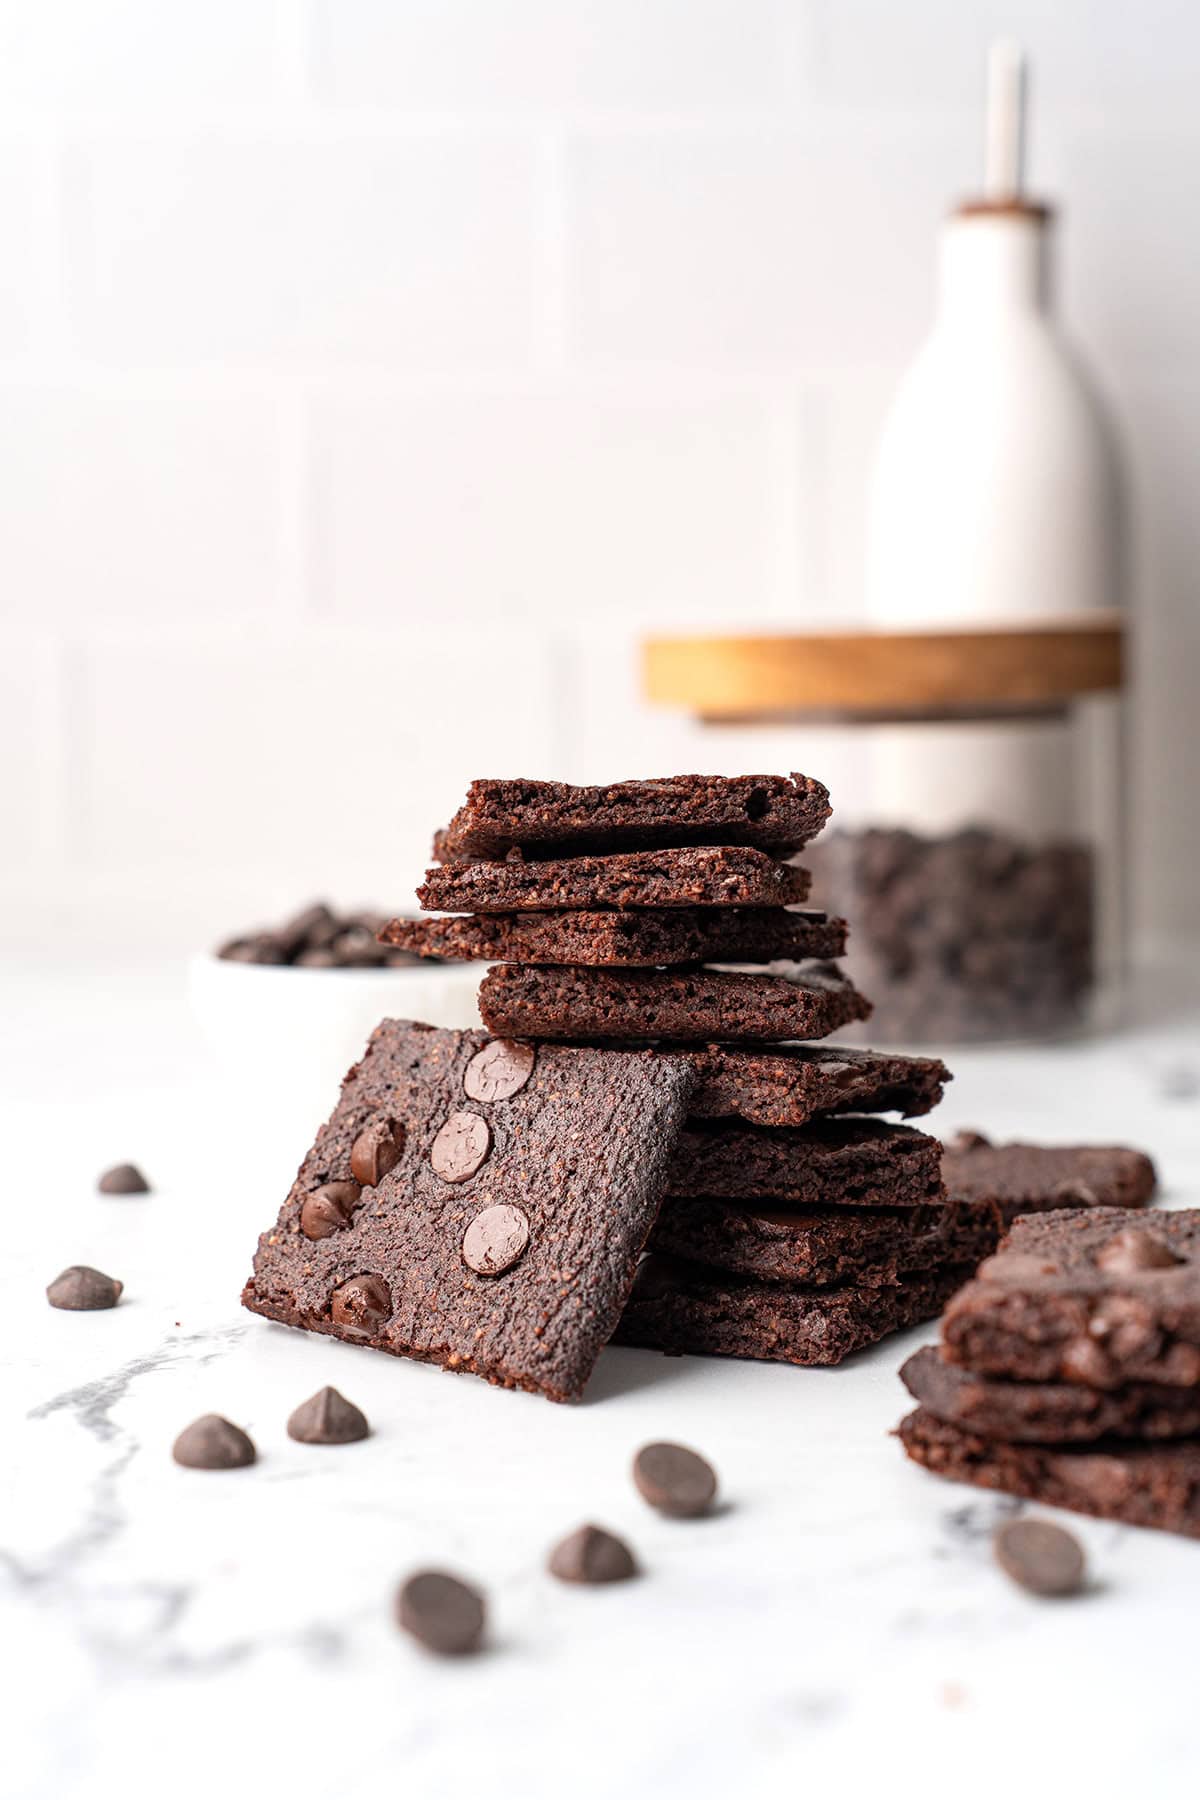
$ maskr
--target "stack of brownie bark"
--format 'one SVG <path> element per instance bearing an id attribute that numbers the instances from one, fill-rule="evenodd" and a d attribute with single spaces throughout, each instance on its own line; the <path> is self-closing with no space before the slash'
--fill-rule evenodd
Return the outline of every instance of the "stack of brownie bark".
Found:
<path id="1" fill-rule="evenodd" d="M 901 1377 L 920 1405 L 900 1425 L 901 1442 L 911 1459 L 942 1476 L 1099 1517 L 1200 1536 L 1200 1210 L 1145 1215 L 1129 1208 L 1050 1212 L 1019 1219 L 999 1249 L 950 1303 L 943 1321 L 941 1346 L 921 1350 L 904 1365 Z"/>
<path id="2" fill-rule="evenodd" d="M 460 811 L 435 841 L 436 862 L 417 893 L 423 907 L 455 916 L 389 924 L 382 941 L 417 954 L 493 961 L 480 989 L 481 1017 L 497 1038 L 527 1043 L 568 1042 L 618 1050 L 647 1045 L 694 1071 L 688 1118 L 666 1170 L 665 1197 L 615 1340 L 675 1352 L 703 1352 L 823 1365 L 933 1315 L 999 1237 L 999 1214 L 990 1201 L 947 1202 L 937 1139 L 873 1115 L 926 1113 L 939 1101 L 948 1072 L 937 1060 L 818 1048 L 811 1042 L 871 1013 L 869 1004 L 836 966 L 846 941 L 845 921 L 798 909 L 808 894 L 808 874 L 789 860 L 821 830 L 830 810 L 825 787 L 806 776 L 685 777 L 587 788 L 531 781 L 476 781 Z"/>

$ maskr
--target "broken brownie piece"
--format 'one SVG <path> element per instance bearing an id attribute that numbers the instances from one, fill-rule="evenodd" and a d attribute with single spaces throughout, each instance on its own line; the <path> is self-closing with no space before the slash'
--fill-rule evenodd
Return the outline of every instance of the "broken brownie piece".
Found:
<path id="1" fill-rule="evenodd" d="M 830 1365 L 896 1331 L 936 1316 L 947 1296 L 964 1277 L 962 1268 L 944 1268 L 910 1277 L 891 1287 L 842 1286 L 810 1288 L 784 1282 L 748 1280 L 657 1253 L 644 1261 L 613 1341 L 678 1354 L 702 1353 L 782 1362 L 800 1366 Z"/>
<path id="2" fill-rule="evenodd" d="M 936 1203 L 944 1198 L 940 1170 L 941 1145 L 938 1140 L 913 1128 L 872 1119 L 837 1117 L 818 1120 L 800 1129 L 756 1127 L 735 1122 L 691 1125 L 682 1133 L 669 1169 L 667 1193 L 689 1198 L 701 1195 L 736 1201 L 782 1201 L 791 1204 L 909 1207 Z"/>
<path id="3" fill-rule="evenodd" d="M 1064 1381 L 1111 1390 L 1135 1381 L 1182 1387 L 1200 1386 L 1200 1209 L 1154 1214 L 1103 1208 L 1091 1211 L 1060 1211 L 1019 1217 L 999 1249 L 951 1301 L 942 1326 L 945 1359 L 981 1373 L 1025 1381 Z"/>
<path id="4" fill-rule="evenodd" d="M 821 783 L 800 774 L 728 776 L 685 775 L 581 787 L 555 781 L 484 779 L 471 782 L 466 802 L 439 838 L 443 855 L 503 858 L 512 848 L 546 850 L 558 846 L 565 854 L 686 845 L 746 845 L 793 850 L 819 833 L 830 814 L 828 791 Z"/>
<path id="5" fill-rule="evenodd" d="M 786 1039 L 823 1037 L 849 1021 L 869 1016 L 870 1005 L 842 975 L 824 965 L 802 966 L 793 973 L 630 970 L 501 964 L 491 969 L 479 987 L 480 1013 L 489 1029 L 506 1034 L 551 1039 Z"/>
<path id="6" fill-rule="evenodd" d="M 1055 1210 L 1070 1207 L 1134 1207 L 1148 1204 L 1156 1191 L 1156 1171 L 1151 1159 L 1137 1150 L 1121 1146 L 1055 1146 L 1021 1143 L 994 1144 L 977 1132 L 966 1131 L 946 1143 L 943 1171 L 948 1193 L 954 1200 L 995 1202 L 1010 1220 L 1023 1212 Z"/>
<path id="7" fill-rule="evenodd" d="M 430 868 L 416 894 L 424 911 L 483 913 L 610 908 L 676 908 L 792 905 L 805 901 L 811 881 L 807 871 L 780 861 L 761 850 L 742 847 L 694 847 L 529 862 L 517 853 L 505 860 L 450 861 Z"/>
<path id="8" fill-rule="evenodd" d="M 1066 1382 L 1024 1382 L 980 1376 L 944 1361 L 935 1346 L 926 1346 L 909 1358 L 900 1371 L 902 1381 L 924 1410 L 946 1423 L 988 1437 L 1012 1442 L 1073 1443 L 1118 1437 L 1158 1441 L 1200 1434 L 1200 1388 L 1174 1388 L 1146 1383 L 1132 1384 L 1113 1390 L 1100 1390 Z"/>
<path id="9" fill-rule="evenodd" d="M 694 1077 L 687 1061 L 648 1054 L 494 1040 L 482 1031 L 457 1032 L 393 1019 L 378 1026 L 307 1158 L 272 1230 L 262 1235 L 243 1299 L 248 1308 L 280 1322 L 427 1361 L 561 1401 L 578 1397 L 620 1314 L 655 1215 Z"/>
<path id="10" fill-rule="evenodd" d="M 381 931 L 381 941 L 423 957 L 542 964 L 649 967 L 718 961 L 760 963 L 778 959 L 831 958 L 844 953 L 847 926 L 844 920 L 768 907 L 520 912 L 392 921 Z"/>
<path id="11" fill-rule="evenodd" d="M 1200 1533 L 1200 1444 L 1194 1441 L 1140 1445 L 1117 1441 L 1085 1447 L 1057 1447 L 993 1440 L 944 1422 L 921 1406 L 902 1420 L 897 1433 L 908 1456 L 926 1469 L 944 1477 L 1095 1517 L 1198 1537 Z"/>
<path id="12" fill-rule="evenodd" d="M 720 1198 L 679 1196 L 666 1199 L 651 1235 L 651 1247 L 707 1266 L 767 1280 L 802 1282 L 811 1285 L 850 1283 L 862 1286 L 892 1286 L 903 1277 L 949 1263 L 969 1269 L 994 1248 L 1003 1229 L 992 1207 L 944 1203 L 906 1207 L 808 1206 L 784 1208 Z"/>
<path id="13" fill-rule="evenodd" d="M 899 1112 L 907 1117 L 929 1112 L 942 1100 L 944 1084 L 953 1077 L 938 1059 L 893 1055 L 877 1051 L 792 1044 L 759 1047 L 710 1044 L 700 1048 L 685 1046 L 699 1077 L 691 1101 L 692 1117 L 711 1118 L 737 1116 L 757 1126 L 800 1126 L 817 1116 L 826 1114 Z"/>

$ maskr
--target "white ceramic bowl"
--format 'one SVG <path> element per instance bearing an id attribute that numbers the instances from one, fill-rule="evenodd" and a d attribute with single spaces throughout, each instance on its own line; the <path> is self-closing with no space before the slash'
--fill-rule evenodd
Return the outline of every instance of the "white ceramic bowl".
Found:
<path id="1" fill-rule="evenodd" d="M 488 965 L 480 963 L 414 965 L 377 969 L 313 969 L 229 962 L 211 954 L 196 954 L 189 964 L 189 990 L 194 1015 L 223 1072 L 234 1088 L 251 1097 L 260 1125 L 299 1156 L 334 1107 L 343 1077 L 362 1054 L 372 1029 L 385 1017 L 407 1018 L 456 1029 L 480 1026 L 476 992 Z"/>

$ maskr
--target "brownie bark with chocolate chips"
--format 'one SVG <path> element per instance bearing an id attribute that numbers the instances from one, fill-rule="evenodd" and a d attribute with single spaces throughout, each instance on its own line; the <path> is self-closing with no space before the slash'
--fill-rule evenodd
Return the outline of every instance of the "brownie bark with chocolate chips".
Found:
<path id="1" fill-rule="evenodd" d="M 1067 1444 L 1115 1436 L 1155 1442 L 1200 1434 L 1200 1388 L 1174 1388 L 1142 1382 L 1107 1391 L 1062 1382 L 1020 1382 L 979 1376 L 944 1361 L 934 1346 L 926 1346 L 909 1359 L 900 1370 L 901 1380 L 924 1410 L 948 1424 L 1001 1441 Z"/>
<path id="2" fill-rule="evenodd" d="M 910 1277 L 891 1287 L 844 1286 L 811 1288 L 780 1282 L 764 1282 L 723 1274 L 674 1258 L 653 1255 L 643 1263 L 613 1341 L 678 1354 L 698 1353 L 783 1362 L 800 1366 L 830 1365 L 894 1332 L 936 1316 L 949 1292 L 962 1278 L 962 1269 L 943 1269 Z"/>
<path id="3" fill-rule="evenodd" d="M 964 1131 L 946 1144 L 942 1170 L 950 1197 L 964 1201 L 994 1201 L 1009 1220 L 1024 1212 L 1058 1210 L 1069 1207 L 1137 1207 L 1150 1203 L 1157 1184 L 1154 1162 L 1140 1151 L 1121 1146 L 1051 1146 L 1022 1143 L 993 1144 L 979 1132 Z"/>
<path id="4" fill-rule="evenodd" d="M 243 1303 L 269 1318 L 563 1400 L 577 1398 L 618 1319 L 659 1204 L 668 1161 L 685 1116 L 693 1075 L 687 1060 L 573 1047 L 499 1042 L 480 1031 L 457 1032 L 392 1019 L 379 1025 L 304 1163 L 274 1227 L 261 1238 Z"/>
<path id="5" fill-rule="evenodd" d="M 479 988 L 479 1012 L 490 1029 L 501 1034 L 548 1039 L 684 1040 L 713 1038 L 762 1040 L 824 1037 L 848 1021 L 869 1016 L 870 1005 L 842 975 L 821 965 L 799 968 L 790 974 L 721 972 L 705 968 L 694 971 L 636 971 L 502 964 L 490 970 Z"/>
<path id="6" fill-rule="evenodd" d="M 703 1195 L 733 1201 L 783 1201 L 792 1205 L 909 1207 L 933 1204 L 944 1198 L 940 1170 L 941 1146 L 937 1139 L 910 1127 L 851 1116 L 818 1120 L 802 1128 L 759 1128 L 738 1123 L 692 1124 L 682 1133 L 669 1169 L 667 1193 L 690 1199 Z"/>
<path id="7" fill-rule="evenodd" d="M 729 908 L 620 911 L 550 911 L 391 921 L 381 932 L 381 940 L 415 954 L 454 960 L 483 960 L 532 964 L 651 967 L 720 961 L 755 963 L 841 956 L 848 928 L 843 920 L 777 908 Z"/>
<path id="8" fill-rule="evenodd" d="M 1002 1228 L 991 1206 L 920 1205 L 904 1208 L 807 1206 L 776 1210 L 721 1198 L 668 1197 L 650 1236 L 651 1247 L 711 1267 L 758 1278 L 821 1285 L 849 1282 L 865 1286 L 892 1286 L 907 1275 L 949 1263 L 970 1268 L 995 1248 Z"/>
<path id="9" fill-rule="evenodd" d="M 904 1450 L 913 1461 L 943 1477 L 1101 1518 L 1200 1538 L 1200 1445 L 1194 1441 L 1145 1445 L 1115 1442 L 1083 1449 L 1000 1442 L 946 1423 L 921 1406 L 902 1420 L 898 1432 Z"/>
<path id="10" fill-rule="evenodd" d="M 1024 1381 L 1063 1381 L 1106 1390 L 1141 1381 L 1185 1388 L 1200 1385 L 1200 1209 L 1148 1215 L 1136 1211 L 1104 1208 L 1093 1211 L 1061 1211 L 1019 1218 L 1000 1247 L 950 1303 L 943 1324 L 944 1359 L 976 1372 Z"/>
<path id="11" fill-rule="evenodd" d="M 447 861 L 429 869 L 416 895 L 425 911 L 484 913 L 623 908 L 770 907 L 803 903 L 810 888 L 809 872 L 780 861 L 761 850 L 742 847 L 697 847 L 533 861 L 516 854 L 504 860 Z"/>
<path id="12" fill-rule="evenodd" d="M 734 1116 L 762 1126 L 801 1126 L 816 1116 L 848 1112 L 879 1113 L 896 1111 L 908 1117 L 927 1113 L 939 1103 L 950 1074 L 942 1061 L 863 1050 L 795 1045 L 735 1048 L 711 1043 L 700 1049 L 685 1047 L 698 1074 L 691 1104 L 692 1117 L 711 1118 Z"/>
<path id="13" fill-rule="evenodd" d="M 819 832 L 830 815 L 829 796 L 824 785 L 802 774 L 727 776 L 686 775 L 582 787 L 554 781 L 487 779 L 472 781 L 466 802 L 440 837 L 442 852 L 448 856 L 503 857 L 512 849 L 562 848 L 567 855 L 583 851 L 604 852 L 675 845 L 746 845 L 794 850 Z"/>

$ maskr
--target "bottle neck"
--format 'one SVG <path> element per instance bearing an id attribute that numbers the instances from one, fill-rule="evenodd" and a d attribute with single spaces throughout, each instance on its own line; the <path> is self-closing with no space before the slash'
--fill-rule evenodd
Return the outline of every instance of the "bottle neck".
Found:
<path id="1" fill-rule="evenodd" d="M 938 311 L 943 323 L 975 320 L 987 312 L 1049 314 L 1051 300 L 1046 218 L 1031 211 L 973 211 L 968 209 L 952 216 L 943 227 L 940 244 Z"/>

